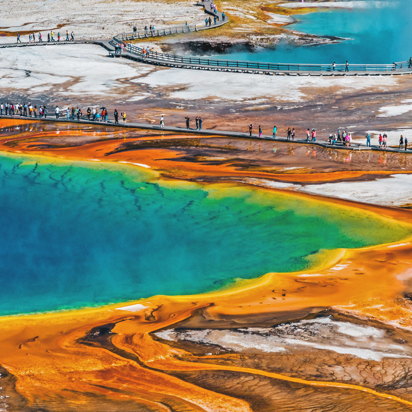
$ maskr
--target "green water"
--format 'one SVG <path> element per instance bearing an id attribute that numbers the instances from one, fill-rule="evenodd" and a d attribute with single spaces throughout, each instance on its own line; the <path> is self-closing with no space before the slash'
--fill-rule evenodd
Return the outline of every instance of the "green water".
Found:
<path id="1" fill-rule="evenodd" d="M 393 222 L 389 223 L 367 214 L 264 191 L 216 185 L 212 186 L 156 181 L 142 169 L 119 165 L 80 162 L 74 163 L 7 155 L 0 156 L 0 288 L 1 292 L 0 311 L 1 315 L 83 307 L 130 300 L 157 294 L 187 294 L 207 291 L 221 287 L 236 278 L 253 278 L 272 271 L 296 271 L 308 266 L 308 258 L 323 249 L 364 246 L 398 240 L 410 234 L 410 229 Z"/>

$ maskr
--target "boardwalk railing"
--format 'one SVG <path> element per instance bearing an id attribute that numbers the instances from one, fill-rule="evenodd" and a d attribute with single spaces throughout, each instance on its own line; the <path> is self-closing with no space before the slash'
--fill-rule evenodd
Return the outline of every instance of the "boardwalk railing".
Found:
<path id="1" fill-rule="evenodd" d="M 308 72 L 321 73 L 321 72 L 333 74 L 358 73 L 378 74 L 387 73 L 407 73 L 412 71 L 412 61 L 397 62 L 392 64 L 350 64 L 347 68 L 345 64 L 336 64 L 334 68 L 329 64 L 308 64 L 286 63 L 255 62 L 251 61 L 226 60 L 203 57 L 186 57 L 172 54 L 155 52 L 150 51 L 148 56 L 143 56 L 143 48 L 126 42 L 126 51 L 131 54 L 137 57 L 138 60 L 154 64 L 161 64 L 175 66 L 204 66 L 212 68 L 245 69 L 279 72 Z M 118 35 L 114 39 L 117 43 L 124 42 L 120 39 L 129 37 L 130 35 Z"/>
<path id="2" fill-rule="evenodd" d="M 397 62 L 390 64 L 338 64 L 334 65 L 330 64 L 315 64 L 279 63 L 229 60 L 200 57 L 188 57 L 165 53 L 154 52 L 150 51 L 149 55 L 143 55 L 143 48 L 126 42 L 132 40 L 164 36 L 180 33 L 187 33 L 195 31 L 205 30 L 210 28 L 220 26 L 228 22 L 228 17 L 219 12 L 215 13 L 211 6 L 210 0 L 203 0 L 197 4 L 203 6 L 206 13 L 213 16 L 214 18 L 211 26 L 205 24 L 200 26 L 195 25 L 164 28 L 156 30 L 148 30 L 132 33 L 123 33 L 118 35 L 113 38 L 114 42 L 118 44 L 123 43 L 126 47 L 127 57 L 131 57 L 137 60 L 150 64 L 179 67 L 215 70 L 242 71 L 255 71 L 279 73 L 312 74 L 335 74 L 339 75 L 352 74 L 376 75 L 383 74 L 401 74 L 412 73 L 412 57 L 407 61 Z M 215 18 L 218 19 L 214 25 Z"/>

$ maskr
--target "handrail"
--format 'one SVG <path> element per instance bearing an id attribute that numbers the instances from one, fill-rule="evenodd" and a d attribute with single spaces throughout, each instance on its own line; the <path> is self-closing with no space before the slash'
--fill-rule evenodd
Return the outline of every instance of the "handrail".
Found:
<path id="1" fill-rule="evenodd" d="M 161 64 L 177 66 L 207 67 L 220 69 L 224 68 L 244 71 L 248 69 L 269 72 L 285 72 L 298 73 L 302 72 L 347 74 L 354 73 L 380 74 L 383 73 L 391 74 L 396 73 L 412 73 L 412 57 L 407 61 L 395 62 L 391 64 L 314 64 L 257 62 L 210 58 L 202 57 L 186 57 L 173 54 L 155 52 L 151 51 L 148 55 L 143 55 L 143 48 L 126 42 L 132 40 L 154 37 L 158 37 L 173 34 L 204 30 L 220 26 L 228 22 L 228 18 L 223 19 L 221 11 L 216 13 L 211 8 L 210 0 L 202 0 L 202 2 L 196 4 L 201 5 L 205 8 L 205 12 L 212 15 L 218 19 L 215 25 L 207 25 L 200 27 L 196 25 L 175 26 L 159 29 L 142 31 L 131 33 L 123 33 L 113 37 L 114 42 L 118 44 L 124 43 L 127 53 L 136 57 L 140 61 L 152 64 Z"/>
<path id="2" fill-rule="evenodd" d="M 351 64 L 346 68 L 346 64 L 336 64 L 334 70 L 331 64 L 313 64 L 281 63 L 259 62 L 248 61 L 228 60 L 202 57 L 187 57 L 166 53 L 162 53 L 150 51 L 148 56 L 143 56 L 143 48 L 126 42 L 126 51 L 136 56 L 142 61 L 149 63 L 156 63 L 160 62 L 171 63 L 178 63 L 190 65 L 229 68 L 256 69 L 260 70 L 273 71 L 306 72 L 334 72 L 338 73 L 359 72 L 379 73 L 384 72 L 407 72 L 411 71 L 412 65 L 410 61 L 399 62 L 391 64 Z"/>

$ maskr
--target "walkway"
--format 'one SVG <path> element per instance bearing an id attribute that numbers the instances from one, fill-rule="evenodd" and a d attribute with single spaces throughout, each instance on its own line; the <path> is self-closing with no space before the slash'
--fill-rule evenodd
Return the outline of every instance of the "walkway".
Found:
<path id="1" fill-rule="evenodd" d="M 278 137 L 275 139 L 269 135 L 262 135 L 260 138 L 255 134 L 251 136 L 247 133 L 209 129 L 198 130 L 181 127 L 166 126 L 162 128 L 158 125 L 131 122 L 124 124 L 120 121 L 117 125 L 113 121 L 103 122 L 91 121 L 84 119 L 79 121 L 75 120 L 67 120 L 66 117 L 57 119 L 52 114 L 47 119 L 21 116 L 12 116 L 0 115 L 0 119 L 22 119 L 30 121 L 34 121 L 58 123 L 69 123 L 77 125 L 84 124 L 108 127 L 117 127 L 133 129 L 153 130 L 160 132 L 173 132 L 187 134 L 194 134 L 199 136 L 219 136 L 224 137 L 263 141 L 280 142 L 294 144 L 318 146 L 331 149 L 355 151 L 373 151 L 412 154 L 412 145 L 407 151 L 392 147 L 388 147 L 384 150 L 375 145 L 368 147 L 366 145 L 355 142 L 351 142 L 351 146 L 347 147 L 341 144 L 331 145 L 324 141 L 308 142 L 304 139 L 288 140 L 286 138 Z"/>
<path id="2" fill-rule="evenodd" d="M 273 75 L 306 76 L 387 76 L 412 74 L 412 60 L 387 64 L 350 64 L 346 70 L 345 64 L 338 64 L 333 68 L 331 64 L 313 64 L 279 63 L 259 62 L 228 60 L 197 57 L 187 57 L 165 53 L 150 52 L 150 57 L 143 57 L 142 47 L 125 42 L 140 39 L 147 39 L 194 32 L 216 28 L 230 22 L 226 15 L 224 20 L 221 12 L 215 13 L 211 7 L 211 0 L 205 0 L 195 4 L 204 7 L 206 14 L 213 16 L 212 25 L 207 27 L 204 23 L 197 25 L 172 26 L 155 30 L 139 31 L 131 33 L 123 33 L 106 40 L 77 40 L 73 42 L 62 41 L 58 42 L 26 43 L 16 44 L 17 43 L 0 44 L 0 48 L 55 45 L 76 44 L 96 44 L 106 48 L 111 56 L 117 56 L 152 65 L 187 69 L 200 70 L 234 72 Z M 119 55 L 115 55 L 115 45 L 122 43 L 126 45 L 125 51 Z M 215 15 L 218 19 L 215 26 L 214 21 Z"/>

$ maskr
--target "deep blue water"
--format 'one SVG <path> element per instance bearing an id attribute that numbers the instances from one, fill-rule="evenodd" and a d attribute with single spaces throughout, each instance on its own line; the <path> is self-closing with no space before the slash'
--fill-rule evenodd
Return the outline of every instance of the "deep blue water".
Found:
<path id="1" fill-rule="evenodd" d="M 376 0 L 370 0 L 371 7 L 367 9 L 337 10 L 320 12 L 294 16 L 298 23 L 288 26 L 289 29 L 311 34 L 336 36 L 351 39 L 337 44 L 316 46 L 292 46 L 285 43 L 279 45 L 274 49 L 261 49 L 255 53 L 245 52 L 231 53 L 226 56 L 231 59 L 286 63 L 319 63 L 328 64 L 334 62 L 343 64 L 347 60 L 351 63 L 389 64 L 398 61 L 407 61 L 412 55 L 412 40 L 410 23 L 412 15 L 412 0 L 388 0 L 389 6 L 385 7 L 376 7 Z"/>
<path id="2" fill-rule="evenodd" d="M 210 186 L 150 180 L 148 175 L 138 169 L 120 165 L 59 161 L 2 154 L 0 161 L 0 315 L 82 307 L 136 299 L 157 294 L 188 294 L 216 289 L 237 278 L 253 278 L 272 271 L 293 271 L 308 267 L 307 258 L 322 249 L 362 246 L 397 240 L 409 233 L 409 229 L 348 209 L 331 207 L 320 203 L 249 188 Z"/>

